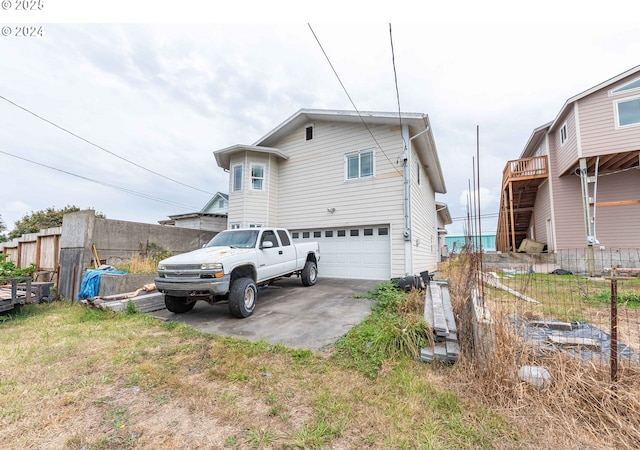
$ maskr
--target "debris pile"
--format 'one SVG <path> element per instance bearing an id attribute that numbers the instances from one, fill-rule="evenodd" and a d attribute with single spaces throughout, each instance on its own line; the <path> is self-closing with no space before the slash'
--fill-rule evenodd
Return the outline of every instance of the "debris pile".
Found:
<path id="1" fill-rule="evenodd" d="M 433 344 L 421 349 L 420 355 L 422 360 L 426 362 L 432 362 L 436 360 L 447 363 L 456 363 L 460 351 L 460 347 L 457 335 L 457 329 L 453 310 L 450 299 L 448 287 L 446 283 L 434 282 L 430 282 L 427 286 L 425 298 L 424 318 L 433 331 Z"/>

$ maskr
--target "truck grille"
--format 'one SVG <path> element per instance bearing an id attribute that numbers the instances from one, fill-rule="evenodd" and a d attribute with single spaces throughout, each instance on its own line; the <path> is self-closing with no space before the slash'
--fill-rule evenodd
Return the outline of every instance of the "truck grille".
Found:
<path id="1" fill-rule="evenodd" d="M 165 268 L 166 271 L 196 271 L 200 270 L 201 265 L 199 264 L 186 264 L 182 265 L 178 264 L 174 264 L 172 265 L 166 265 Z"/>

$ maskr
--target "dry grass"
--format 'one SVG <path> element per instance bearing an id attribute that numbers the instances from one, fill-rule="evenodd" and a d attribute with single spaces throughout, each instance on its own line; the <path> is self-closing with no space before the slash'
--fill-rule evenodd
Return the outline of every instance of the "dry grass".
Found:
<path id="1" fill-rule="evenodd" d="M 489 359 L 488 368 L 483 369 L 478 365 L 468 338 L 464 342 L 465 352 L 450 380 L 456 384 L 458 392 L 486 405 L 497 411 L 529 437 L 527 442 L 534 442 L 541 448 L 597 448 L 636 449 L 640 446 L 640 370 L 629 363 L 619 373 L 619 381 L 612 384 L 608 366 L 586 363 L 561 353 L 546 353 L 535 350 L 523 342 L 509 324 L 509 319 L 514 312 L 524 315 L 550 318 L 554 311 L 567 311 L 561 307 L 551 310 L 531 305 L 485 288 L 485 305 L 491 312 L 495 324 L 496 348 L 492 355 L 483 355 Z M 518 369 L 525 365 L 544 366 L 551 374 L 551 385 L 544 388 L 538 388 L 520 380 L 517 375 Z M 469 264 L 463 260 L 448 266 L 446 274 L 453 286 L 469 286 Z M 467 311 L 468 293 L 461 289 L 451 289 L 452 301 L 460 321 L 466 321 L 463 317 Z M 602 309 L 578 302 L 579 315 L 600 317 Z M 604 329 L 608 330 L 607 320 L 599 320 Z M 462 333 L 470 331 L 463 328 Z M 560 296 L 552 297 L 557 301 Z"/>
<path id="2" fill-rule="evenodd" d="M 62 303 L 24 307 L 20 316 L 0 323 L 3 338 L 0 342 L 0 449 L 54 448 L 81 449 L 199 449 L 203 448 L 262 449 L 329 448 L 333 449 L 492 448 L 499 442 L 517 441 L 507 423 L 483 406 L 466 401 L 446 389 L 437 389 L 441 376 L 429 366 L 409 359 L 389 360 L 380 376 L 374 380 L 331 359 L 304 351 L 198 333 L 187 326 L 161 322 L 139 314 L 118 314 Z"/>
<path id="3" fill-rule="evenodd" d="M 134 256 L 131 260 L 121 264 L 116 265 L 116 269 L 126 271 L 124 272 L 135 274 L 152 274 L 157 272 L 159 259 L 155 257 L 141 256 Z"/>

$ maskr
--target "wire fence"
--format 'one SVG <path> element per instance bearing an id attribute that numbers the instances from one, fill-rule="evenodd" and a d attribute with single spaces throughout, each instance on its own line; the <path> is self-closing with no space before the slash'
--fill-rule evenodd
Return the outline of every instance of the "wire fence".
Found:
<path id="1" fill-rule="evenodd" d="M 563 352 L 589 363 L 612 366 L 612 379 L 618 366 L 637 366 L 640 362 L 640 249 L 619 249 L 606 252 L 585 249 L 559 252 L 554 257 L 505 259 L 499 262 L 483 262 L 482 268 L 484 283 L 483 299 L 495 320 L 508 323 L 513 331 L 529 346 L 544 354 L 551 352 Z"/>

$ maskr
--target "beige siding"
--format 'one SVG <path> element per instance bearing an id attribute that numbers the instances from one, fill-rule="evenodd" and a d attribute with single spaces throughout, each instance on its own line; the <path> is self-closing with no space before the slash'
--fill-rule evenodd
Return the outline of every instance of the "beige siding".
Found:
<path id="1" fill-rule="evenodd" d="M 551 218 L 551 210 L 550 201 L 549 184 L 548 180 L 542 183 L 538 190 L 535 203 L 533 220 L 535 224 L 535 236 L 532 237 L 538 242 L 546 243 L 548 247 L 552 247 L 552 243 L 548 241 L 549 237 L 547 235 L 546 224 L 547 220 Z"/>
<path id="2" fill-rule="evenodd" d="M 230 160 L 229 209 L 228 224 L 239 223 L 241 227 L 246 227 L 251 224 L 258 223 L 268 226 L 277 226 L 272 219 L 272 204 L 270 200 L 272 193 L 272 184 L 277 177 L 270 172 L 274 165 L 277 173 L 277 164 L 272 164 L 274 160 L 267 154 L 246 151 L 237 154 Z M 264 191 L 256 191 L 251 189 L 251 164 L 262 164 L 264 168 Z M 233 192 L 233 167 L 239 164 L 243 166 L 242 190 Z"/>
<path id="3" fill-rule="evenodd" d="M 640 126 L 629 126 L 622 128 L 616 128 L 615 102 L 619 100 L 640 95 L 638 91 L 609 95 L 609 91 L 626 83 L 638 75 L 636 74 L 613 85 L 592 94 L 579 101 L 579 116 L 583 157 L 623 152 L 640 149 Z"/>
<path id="4" fill-rule="evenodd" d="M 438 248 L 437 217 L 435 201 L 435 193 L 422 167 L 422 163 L 416 165 L 418 158 L 417 154 L 412 150 L 411 191 L 412 206 L 411 211 L 413 270 L 415 274 L 426 270 L 435 271 L 437 267 Z M 419 173 L 420 184 L 418 184 L 418 170 Z"/>
<path id="5" fill-rule="evenodd" d="M 552 143 L 556 153 L 557 161 L 557 171 L 556 175 L 563 173 L 576 163 L 578 156 L 578 149 L 576 133 L 576 124 L 574 111 L 571 107 L 564 120 L 566 121 L 558 122 L 558 126 L 554 129 L 551 137 Z M 564 144 L 561 145 L 561 136 L 560 131 L 564 123 L 566 123 L 567 131 L 567 139 Z"/>
<path id="6" fill-rule="evenodd" d="M 627 247 L 640 248 L 640 234 L 637 227 L 640 222 L 640 204 L 619 204 L 613 205 L 596 207 L 596 239 L 607 248 L 623 248 Z M 640 172 L 635 170 L 606 176 L 599 176 L 598 181 L 596 203 L 603 203 L 640 200 Z"/>
<path id="7" fill-rule="evenodd" d="M 380 223 L 390 223 L 392 233 L 392 258 L 393 276 L 403 275 L 404 259 L 404 244 L 401 234 L 403 227 L 403 197 L 402 168 L 395 163 L 402 150 L 402 140 L 398 130 L 392 130 L 387 126 L 370 126 L 371 133 L 360 124 L 321 122 L 314 123 L 314 139 L 305 142 L 303 128 L 289 135 L 287 139 L 274 145 L 290 156 L 288 160 L 281 160 L 279 165 L 278 202 L 277 210 L 278 226 L 299 229 L 318 227 L 321 223 L 323 228 Z M 345 181 L 345 155 L 354 152 L 373 148 L 375 157 L 375 177 Z M 378 144 L 371 137 L 372 132 Z M 334 208 L 334 212 L 327 211 Z"/>

